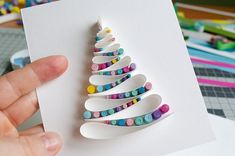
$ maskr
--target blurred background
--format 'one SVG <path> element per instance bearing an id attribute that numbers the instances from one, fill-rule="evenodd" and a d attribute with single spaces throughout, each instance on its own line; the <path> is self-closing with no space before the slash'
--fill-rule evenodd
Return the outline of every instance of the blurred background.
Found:
<path id="1" fill-rule="evenodd" d="M 208 112 L 228 119 L 235 120 L 235 0 L 173 0 L 174 7 L 182 32 L 182 37 L 184 37 L 188 50 L 189 55 L 197 78 Z M 51 2 L 51 0 L 0 0 L 0 76 L 15 69 L 21 68 L 31 62 L 28 54 L 23 25 L 20 14 L 20 9 Z M 38 111 L 33 118 L 23 124 L 19 129 L 23 129 L 41 123 L 40 113 Z"/>

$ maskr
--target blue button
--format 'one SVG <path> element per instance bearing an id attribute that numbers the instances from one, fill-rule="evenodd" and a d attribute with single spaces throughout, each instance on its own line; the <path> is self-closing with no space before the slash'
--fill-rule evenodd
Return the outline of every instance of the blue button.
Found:
<path id="1" fill-rule="evenodd" d="M 140 87 L 138 90 L 139 94 L 143 94 L 145 92 L 145 88 L 144 87 Z"/>
<path id="2" fill-rule="evenodd" d="M 84 119 L 90 119 L 92 115 L 93 114 L 89 111 L 85 111 L 83 114 Z"/>
<path id="3" fill-rule="evenodd" d="M 151 123 L 153 120 L 152 115 L 150 114 L 148 114 L 144 116 L 144 122 L 147 123 Z"/>
<path id="4" fill-rule="evenodd" d="M 101 114 L 102 117 L 104 117 L 108 115 L 107 111 L 102 111 Z"/>
<path id="5" fill-rule="evenodd" d="M 103 86 L 97 86 L 97 88 L 96 88 L 98 92 L 102 92 L 103 90 Z"/>
<path id="6" fill-rule="evenodd" d="M 125 126 L 125 119 L 122 119 L 118 120 L 118 125 L 121 126 Z"/>
<path id="7" fill-rule="evenodd" d="M 111 89 L 111 85 L 109 84 L 108 84 L 104 86 L 105 90 L 107 90 Z"/>

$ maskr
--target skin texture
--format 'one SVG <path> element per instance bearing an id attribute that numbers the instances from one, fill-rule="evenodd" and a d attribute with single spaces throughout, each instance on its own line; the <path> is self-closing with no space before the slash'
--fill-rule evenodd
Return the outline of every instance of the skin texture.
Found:
<path id="1" fill-rule="evenodd" d="M 18 126 L 31 117 L 38 109 L 38 103 L 36 94 L 34 90 L 38 87 L 47 82 L 56 78 L 66 71 L 68 64 L 67 59 L 63 56 L 56 55 L 58 56 L 51 56 L 44 58 L 38 60 L 29 65 L 22 69 L 17 70 L 7 74 L 0 77 L 0 144 L 0 155 L 9 156 L 53 156 L 57 154 L 62 146 L 62 141 L 61 137 L 57 134 L 53 132 L 44 132 L 42 124 L 22 132 L 18 132 L 16 128 Z"/>

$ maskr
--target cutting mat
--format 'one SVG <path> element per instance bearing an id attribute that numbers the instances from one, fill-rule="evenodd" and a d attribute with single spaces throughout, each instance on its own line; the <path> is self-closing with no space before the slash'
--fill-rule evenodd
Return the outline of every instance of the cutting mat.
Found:
<path id="1" fill-rule="evenodd" d="M 22 29 L 7 29 L 4 28 L 0 29 L 0 75 L 1 75 L 9 70 L 10 70 L 10 57 L 16 52 L 20 50 L 26 49 L 26 42 L 24 33 Z"/>
<path id="2" fill-rule="evenodd" d="M 200 86 L 201 91 L 204 98 L 205 102 L 208 112 L 217 115 L 228 118 L 234 120 L 235 120 L 235 88 L 231 88 L 211 86 L 202 84 L 199 84 Z M 18 51 L 26 48 L 26 43 L 25 36 L 23 30 L 19 29 L 0 29 L 0 75 L 9 70 L 9 64 L 10 64 L 9 60 L 11 56 L 12 55 L 16 52 Z M 235 74 L 230 73 L 215 69 L 202 66 L 203 65 L 193 64 L 195 72 L 197 76 L 198 77 L 202 77 L 216 80 L 220 80 L 228 82 L 235 82 Z"/>

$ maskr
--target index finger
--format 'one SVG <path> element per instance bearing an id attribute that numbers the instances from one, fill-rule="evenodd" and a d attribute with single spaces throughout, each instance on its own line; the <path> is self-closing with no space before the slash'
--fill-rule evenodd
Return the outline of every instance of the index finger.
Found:
<path id="1" fill-rule="evenodd" d="M 24 95 L 28 93 L 37 87 L 44 83 L 57 77 L 63 73 L 66 70 L 67 66 L 67 59 L 63 56 L 58 56 L 60 55 L 56 56 L 51 56 L 44 58 L 38 60 L 26 66 L 25 68 L 14 71 L 7 74 L 1 77 L 0 78 L 0 109 L 4 109 L 14 102 L 19 98 Z"/>

